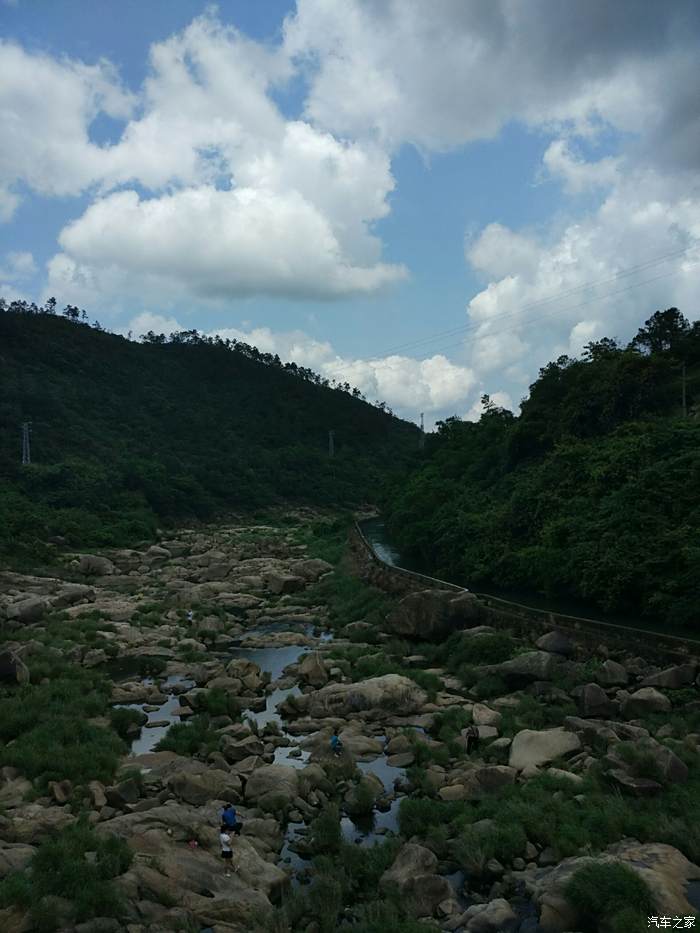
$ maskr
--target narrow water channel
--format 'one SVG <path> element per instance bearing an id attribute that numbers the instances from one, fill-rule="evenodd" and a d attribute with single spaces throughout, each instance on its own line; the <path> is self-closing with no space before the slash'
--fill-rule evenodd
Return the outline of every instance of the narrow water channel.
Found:
<path id="1" fill-rule="evenodd" d="M 273 638 L 281 627 L 276 623 L 249 630 L 221 659 L 226 661 L 241 657 L 252 661 L 271 677 L 263 710 L 244 709 L 243 716 L 252 720 L 261 733 L 269 723 L 277 724 L 280 738 L 289 744 L 277 746 L 273 763 L 304 769 L 311 754 L 309 749 L 304 747 L 315 734 L 303 735 L 304 741 L 288 732 L 277 707 L 289 696 L 302 693 L 297 682 L 290 684 L 284 673 L 289 666 L 297 663 L 311 649 L 307 643 L 312 631 L 311 626 L 299 633 L 300 645 L 247 647 L 245 641 Z M 385 791 L 383 800 L 372 812 L 362 817 L 343 814 L 341 818 L 341 833 L 346 842 L 365 848 L 382 843 L 387 836 L 398 834 L 398 817 L 401 801 L 405 795 L 398 790 L 406 780 L 406 769 L 390 765 L 384 751 L 372 758 L 355 762 L 363 774 L 374 774 L 381 782 Z M 131 744 L 130 756 L 142 755 L 152 751 L 171 725 L 179 720 L 180 694 L 194 686 L 194 682 L 179 675 L 171 675 L 165 678 L 143 678 L 142 683 L 149 686 L 156 685 L 168 696 L 163 704 L 128 704 L 128 708 L 139 709 L 148 716 L 148 721 Z M 294 887 L 309 880 L 311 863 L 304 851 L 304 837 L 309 833 L 309 825 L 303 821 L 287 823 L 279 863 L 292 872 L 291 880 Z M 463 874 L 446 875 L 455 890 L 455 896 L 463 903 Z M 386 747 L 387 737 L 381 734 L 378 738 Z M 324 634 L 319 640 L 328 641 L 333 635 Z"/>

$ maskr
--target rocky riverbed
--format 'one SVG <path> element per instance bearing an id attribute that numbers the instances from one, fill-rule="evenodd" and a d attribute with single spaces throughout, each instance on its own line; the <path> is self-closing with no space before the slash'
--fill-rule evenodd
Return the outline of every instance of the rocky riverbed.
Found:
<path id="1" fill-rule="evenodd" d="M 691 821 L 698 812 L 700 720 L 696 661 L 667 665 L 631 653 L 612 656 L 603 644 L 592 654 L 558 631 L 527 641 L 492 627 L 487 613 L 470 594 L 436 591 L 387 597 L 359 582 L 346 562 L 324 560 L 338 549 L 314 517 L 296 516 L 274 525 L 234 524 L 180 531 L 147 548 L 62 555 L 51 576 L 1 572 L 0 720 L 3 742 L 0 776 L 0 929 L 5 933 L 39 930 L 118 931 L 303 931 L 319 933 L 337 928 L 472 931 L 476 933 L 636 929 L 645 903 L 656 916 L 696 917 L 700 832 Z M 584 870 L 617 871 L 642 890 L 594 920 Z M 244 829 L 234 844 L 236 870 L 228 877 L 218 853 L 218 815 L 224 802 L 234 802 Z M 46 869 L 52 859 L 72 865 L 75 875 L 57 882 Z M 330 736 L 339 729 L 343 755 L 330 753 Z M 480 733 L 477 749 L 466 749 L 470 724 Z M 84 891 L 94 882 L 101 895 L 90 900 Z"/>

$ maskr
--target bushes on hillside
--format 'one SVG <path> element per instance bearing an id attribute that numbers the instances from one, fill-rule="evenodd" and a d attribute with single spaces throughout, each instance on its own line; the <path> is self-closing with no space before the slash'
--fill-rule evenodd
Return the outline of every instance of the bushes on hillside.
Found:
<path id="1" fill-rule="evenodd" d="M 267 508 L 283 500 L 333 506 L 355 505 L 373 496 L 384 478 L 417 453 L 418 428 L 392 416 L 385 405 L 370 405 L 345 384 L 335 386 L 309 370 L 243 344 L 211 339 L 190 331 L 165 337 L 153 334 L 140 344 L 18 301 L 8 305 L 0 298 L 0 344 L 3 348 L 3 390 L 0 406 L 0 554 L 5 560 L 30 564 L 51 559 L 50 537 L 60 536 L 70 546 L 124 546 L 152 538 L 157 527 L 170 520 L 211 517 L 221 510 Z M 32 419 L 32 465 L 19 463 L 19 430 L 21 422 Z M 335 457 L 328 457 L 328 429 L 335 430 Z"/>
<path id="2" fill-rule="evenodd" d="M 517 417 L 488 401 L 478 424 L 448 418 L 429 439 L 424 465 L 395 484 L 387 502 L 390 531 L 403 551 L 442 577 L 488 591 L 490 587 L 533 592 L 564 600 L 573 598 L 608 613 L 645 616 L 676 626 L 696 626 L 700 581 L 695 569 L 700 561 L 700 420 L 685 416 L 681 407 L 681 360 L 688 362 L 686 393 L 689 407 L 700 397 L 700 321 L 691 326 L 674 308 L 650 318 L 630 346 L 623 349 L 610 340 L 589 345 L 581 361 L 563 357 L 542 369 Z"/>

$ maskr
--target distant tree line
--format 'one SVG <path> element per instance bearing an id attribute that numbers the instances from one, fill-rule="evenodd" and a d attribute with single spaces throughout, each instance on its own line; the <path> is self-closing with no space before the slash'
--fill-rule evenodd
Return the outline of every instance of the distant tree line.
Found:
<path id="1" fill-rule="evenodd" d="M 348 393 L 353 397 L 367 402 L 366 396 L 357 388 L 346 381 L 342 382 L 324 377 L 307 367 L 300 366 L 294 362 L 282 362 L 279 355 L 260 351 L 257 347 L 236 339 L 222 338 L 218 335 L 210 336 L 200 333 L 195 329 L 172 332 L 167 337 L 164 333 L 156 334 L 152 329 L 139 337 L 142 342 L 157 345 L 174 344 L 184 346 L 212 346 L 241 354 L 266 366 L 274 366 L 285 370 L 300 378 L 313 384 Z M 56 298 L 51 297 L 42 305 L 22 300 L 7 301 L 0 296 L 0 312 L 29 315 L 58 315 Z M 85 310 L 69 304 L 62 309 L 61 316 L 73 323 L 90 327 L 101 332 L 108 332 L 98 320 L 90 321 Z M 385 401 L 376 400 L 369 403 L 393 417 L 393 412 Z"/>

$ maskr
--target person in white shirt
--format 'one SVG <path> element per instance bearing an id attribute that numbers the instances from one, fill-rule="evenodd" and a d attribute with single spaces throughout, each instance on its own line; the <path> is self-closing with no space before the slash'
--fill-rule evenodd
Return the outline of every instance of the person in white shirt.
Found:
<path id="1" fill-rule="evenodd" d="M 231 837 L 228 832 L 228 827 L 222 824 L 220 831 L 221 857 L 226 863 L 226 876 L 230 877 L 231 873 L 230 868 L 232 867 L 235 872 L 237 868 L 233 866 L 233 852 L 231 842 Z"/>

